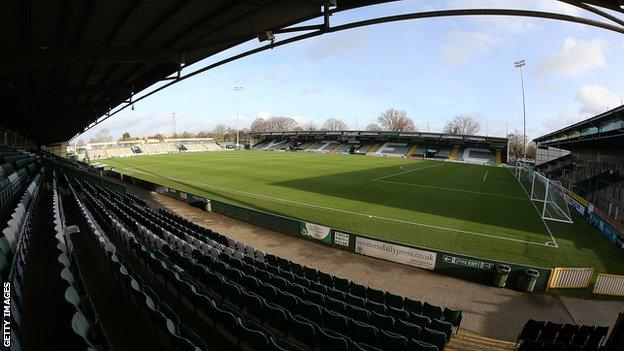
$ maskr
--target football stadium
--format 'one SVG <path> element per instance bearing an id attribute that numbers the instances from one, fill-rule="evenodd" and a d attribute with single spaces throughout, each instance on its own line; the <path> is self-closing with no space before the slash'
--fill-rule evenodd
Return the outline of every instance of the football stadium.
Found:
<path id="1" fill-rule="evenodd" d="M 0 123 L 0 273 L 3 281 L 2 350 L 327 351 L 624 351 L 624 112 L 621 69 L 624 2 L 591 0 L 504 2 L 332 0 L 270 1 L 53 1 L 14 1 L 4 5 L 1 70 L 3 113 Z M 502 73 L 513 69 L 513 81 Z"/>

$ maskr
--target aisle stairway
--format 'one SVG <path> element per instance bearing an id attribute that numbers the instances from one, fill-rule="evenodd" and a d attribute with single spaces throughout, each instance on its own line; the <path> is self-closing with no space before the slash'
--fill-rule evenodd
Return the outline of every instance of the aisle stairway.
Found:
<path id="1" fill-rule="evenodd" d="M 468 331 L 460 330 L 459 333 L 453 336 L 445 348 L 444 351 L 510 351 L 515 350 L 515 342 L 499 340 L 485 337 L 479 335 Z"/>
<path id="2" fill-rule="evenodd" d="M 497 150 L 496 153 L 496 164 L 499 165 L 502 163 L 502 154 L 501 150 Z"/>
<path id="3" fill-rule="evenodd" d="M 408 150 L 406 153 L 406 157 L 410 157 L 413 156 L 417 148 L 417 145 L 415 144 L 413 144 Z"/>
<path id="4" fill-rule="evenodd" d="M 452 160 L 456 160 L 458 154 L 460 149 L 458 146 L 454 146 L 450 154 L 449 159 Z"/>
<path id="5" fill-rule="evenodd" d="M 372 154 L 376 152 L 382 145 L 381 143 L 375 143 L 367 152 L 367 154 Z"/>

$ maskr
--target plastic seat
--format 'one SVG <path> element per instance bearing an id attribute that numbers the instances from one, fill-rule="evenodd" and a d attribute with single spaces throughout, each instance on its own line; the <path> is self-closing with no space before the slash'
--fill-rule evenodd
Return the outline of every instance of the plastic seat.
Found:
<path id="1" fill-rule="evenodd" d="M 378 332 L 377 328 L 368 324 L 360 322 L 353 320 L 351 320 L 349 324 L 349 336 L 355 341 L 362 342 L 374 345 L 377 337 Z"/>
<path id="2" fill-rule="evenodd" d="M 370 345 L 366 343 L 359 342 L 357 343 L 353 343 L 352 346 L 352 350 L 355 351 L 383 351 L 383 350 L 376 347 Z"/>
<path id="3" fill-rule="evenodd" d="M 387 315 L 391 316 L 397 320 L 402 319 L 400 320 L 408 321 L 409 319 L 409 312 L 404 309 L 399 309 L 394 307 L 388 306 L 386 312 Z"/>
<path id="4" fill-rule="evenodd" d="M 600 347 L 604 338 L 606 338 L 606 337 L 608 333 L 608 327 L 597 326 L 589 336 L 585 345 L 585 349 L 592 350 L 598 350 Z"/>
<path id="5" fill-rule="evenodd" d="M 406 351 L 408 344 L 408 339 L 404 336 L 384 330 L 379 330 L 379 338 L 378 343 L 381 348 L 385 351 Z"/>
<path id="6" fill-rule="evenodd" d="M 419 339 L 420 337 L 422 328 L 420 326 L 401 320 L 396 320 L 395 326 L 395 330 L 397 333 L 406 337 L 409 339 Z"/>
<path id="7" fill-rule="evenodd" d="M 347 294 L 346 296 L 346 300 L 345 301 L 350 304 L 356 306 L 363 308 L 366 307 L 366 301 L 365 299 L 351 294 Z"/>
<path id="8" fill-rule="evenodd" d="M 316 347 L 317 343 L 316 328 L 313 322 L 299 316 L 295 316 L 289 315 L 289 327 L 294 338 L 303 344 L 312 349 Z"/>
<path id="9" fill-rule="evenodd" d="M 410 351 L 439 351 L 438 347 L 434 345 L 418 340 L 412 339 L 408 341 L 408 347 Z"/>
<path id="10" fill-rule="evenodd" d="M 562 328 L 562 324 L 555 323 L 551 322 L 547 322 L 544 327 L 543 327 L 539 336 L 538 341 L 545 342 L 554 343 L 555 340 L 558 333 L 561 329 Z"/>
<path id="11" fill-rule="evenodd" d="M 584 346 L 588 339 L 590 334 L 593 333 L 593 332 L 595 328 L 592 326 L 580 326 L 578 331 L 575 334 L 572 340 L 572 345 Z"/>
<path id="12" fill-rule="evenodd" d="M 385 296 L 385 301 L 386 305 L 391 306 L 397 308 L 403 308 L 403 297 L 400 296 L 386 291 Z"/>
<path id="13" fill-rule="evenodd" d="M 463 316 L 463 314 L 462 310 L 458 310 L 449 308 L 444 308 L 442 318 L 445 321 L 451 323 L 452 326 L 456 327 L 458 332 Z"/>
<path id="14" fill-rule="evenodd" d="M 450 338 L 452 334 L 453 328 L 451 324 L 451 323 L 439 320 L 440 319 L 431 319 L 431 323 L 429 327 L 429 328 L 442 332 L 446 335 L 447 341 L 451 339 Z"/>
<path id="15" fill-rule="evenodd" d="M 561 344 L 571 344 L 574 336 L 579 329 L 579 326 L 574 324 L 570 324 L 566 323 L 562 327 L 555 340 L 556 343 Z"/>
<path id="16" fill-rule="evenodd" d="M 376 289 L 368 287 L 366 291 L 366 296 L 368 300 L 383 304 L 384 302 L 385 304 L 385 294 L 383 291 Z"/>
<path id="17" fill-rule="evenodd" d="M 332 288 L 327 288 L 326 292 L 327 296 L 332 298 L 344 301 L 346 300 L 346 293 L 342 291 Z"/>
<path id="18" fill-rule="evenodd" d="M 330 330 L 319 328 L 318 339 L 321 351 L 349 351 L 349 341 L 344 337 L 339 336 L 335 333 Z"/>
<path id="19" fill-rule="evenodd" d="M 364 298 L 366 298 L 366 287 L 363 285 L 352 282 L 350 282 L 349 285 L 349 292 L 353 295 Z"/>
<path id="20" fill-rule="evenodd" d="M 374 311 L 372 311 L 370 315 L 370 320 L 369 318 L 370 323 L 378 328 L 388 330 L 394 330 L 394 325 L 395 323 L 394 318 L 391 317 L 386 315 L 380 314 Z"/>
<path id="21" fill-rule="evenodd" d="M 328 287 L 333 287 L 334 285 L 333 281 L 332 276 L 326 273 L 318 271 L 317 275 L 319 283 L 324 285 Z"/>
<path id="22" fill-rule="evenodd" d="M 266 319 L 269 325 L 276 329 L 281 331 L 285 334 L 288 334 L 288 323 L 287 312 L 282 308 L 278 306 L 271 303 L 268 303 L 265 307 Z"/>
<path id="23" fill-rule="evenodd" d="M 424 302 L 423 305 L 422 311 L 422 315 L 426 316 L 432 319 L 441 319 L 442 317 L 442 308 L 438 306 Z"/>
<path id="24" fill-rule="evenodd" d="M 347 304 L 347 307 L 345 313 L 348 316 L 353 319 L 367 323 L 369 323 L 368 322 L 370 318 L 370 313 L 368 310 L 355 306 Z"/>
<path id="25" fill-rule="evenodd" d="M 255 351 L 266 351 L 271 350 L 270 345 L 269 339 L 270 333 L 257 324 L 249 321 L 241 324 L 241 336 L 240 341 L 242 350 Z"/>
<path id="26" fill-rule="evenodd" d="M 316 269 L 305 266 L 303 267 L 304 275 L 305 277 L 310 280 L 314 282 L 316 282 L 318 279 L 318 273 Z"/>
<path id="27" fill-rule="evenodd" d="M 324 305 L 326 303 L 326 299 L 324 294 L 315 291 L 309 290 L 306 293 L 306 295 L 307 299 L 315 303 L 320 305 Z"/>
<path id="28" fill-rule="evenodd" d="M 340 300 L 327 297 L 329 298 L 326 298 L 325 306 L 329 309 L 336 312 L 345 313 L 347 304 L 344 302 Z"/>
<path id="29" fill-rule="evenodd" d="M 338 332 L 342 334 L 348 334 L 349 329 L 348 327 L 349 319 L 344 315 L 337 313 L 324 309 L 323 314 L 324 323 L 325 327 L 333 331 Z"/>
<path id="30" fill-rule="evenodd" d="M 341 291 L 346 293 L 349 292 L 349 282 L 347 279 L 343 278 L 333 277 L 332 281 L 333 281 L 334 288 Z"/>
<path id="31" fill-rule="evenodd" d="M 300 315 L 313 322 L 321 324 L 323 322 L 322 315 L 322 308 L 317 304 L 306 301 L 302 301 L 299 305 L 299 309 Z"/>
<path id="32" fill-rule="evenodd" d="M 517 344 L 519 341 L 528 340 L 537 341 L 541 330 L 545 327 L 545 322 L 541 321 L 537 321 L 530 319 L 525 323 L 520 334 L 517 339 Z M 584 343 L 586 341 L 583 341 L 583 345 Z"/>
<path id="33" fill-rule="evenodd" d="M 446 335 L 442 332 L 431 329 L 424 327 L 426 328 L 422 328 L 421 336 L 421 340 L 427 343 L 437 346 L 440 350 L 444 349 L 446 342 Z"/>
<path id="34" fill-rule="evenodd" d="M 431 323 L 431 319 L 428 317 L 418 314 L 410 313 L 408 322 L 412 323 L 421 327 L 428 327 Z"/>

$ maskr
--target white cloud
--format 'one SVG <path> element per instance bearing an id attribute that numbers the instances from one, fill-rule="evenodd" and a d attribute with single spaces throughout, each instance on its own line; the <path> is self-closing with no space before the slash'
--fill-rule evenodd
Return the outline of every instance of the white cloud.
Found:
<path id="1" fill-rule="evenodd" d="M 576 77 L 584 74 L 594 69 L 606 66 L 606 61 L 604 52 L 607 42 L 602 39 L 596 39 L 588 41 L 578 40 L 569 37 L 565 39 L 560 50 L 544 57 L 537 63 L 535 72 L 545 74 L 556 74 Z"/>
<path id="2" fill-rule="evenodd" d="M 606 87 L 599 85 L 585 85 L 580 87 L 575 100 L 581 104 L 579 111 L 579 113 L 586 114 L 593 114 L 598 113 L 620 106 L 622 103 L 621 97 L 607 89 Z"/>
<path id="3" fill-rule="evenodd" d="M 500 42 L 502 38 L 483 32 L 464 32 L 455 30 L 450 32 L 447 36 L 446 44 L 442 46 L 443 55 L 445 62 L 454 65 L 460 65 L 473 55 L 484 55 L 490 53 L 490 47 Z"/>

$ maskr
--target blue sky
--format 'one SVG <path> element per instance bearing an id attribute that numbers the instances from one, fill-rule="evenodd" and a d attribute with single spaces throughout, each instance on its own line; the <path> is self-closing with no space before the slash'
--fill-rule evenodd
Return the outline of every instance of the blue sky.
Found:
<path id="1" fill-rule="evenodd" d="M 421 131 L 440 131 L 446 122 L 457 115 L 471 115 L 482 122 L 481 134 L 504 136 L 505 130 L 522 129 L 522 105 L 519 73 L 513 66 L 514 61 L 522 58 L 528 61 L 524 71 L 527 106 L 527 135 L 535 137 L 622 104 L 624 96 L 624 36 L 605 30 L 559 21 L 510 17 L 456 17 L 418 20 L 372 26 L 325 35 L 260 53 L 219 67 L 166 89 L 136 104 L 134 112 L 128 108 L 79 137 L 87 140 L 104 127 L 117 139 L 126 130 L 134 136 L 172 132 L 171 113 L 176 112 L 177 132 L 210 130 L 218 123 L 236 126 L 236 99 L 233 88 L 236 84 L 245 87 L 240 96 L 240 126 L 245 128 L 255 117 L 290 116 L 303 123 L 312 119 L 319 127 L 326 118 L 335 117 L 344 120 L 351 129 L 364 129 L 381 112 L 390 107 L 405 110 Z M 518 8 L 556 12 L 595 18 L 592 14 L 558 2 L 547 0 L 510 1 L 484 1 L 401 1 L 335 14 L 331 19 L 333 25 L 373 17 L 427 10 L 475 7 Z M 189 71 L 257 46 L 255 40 L 189 67 Z"/>

